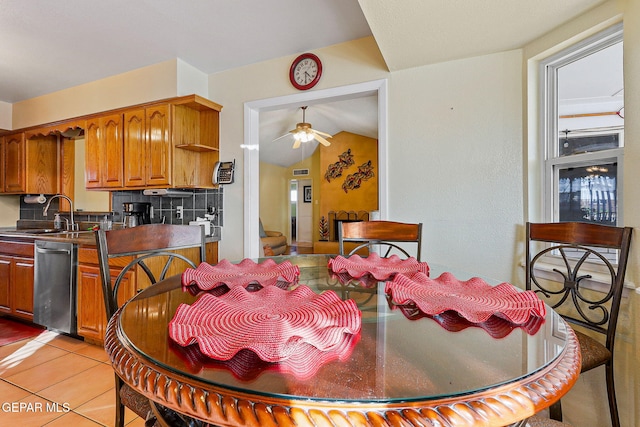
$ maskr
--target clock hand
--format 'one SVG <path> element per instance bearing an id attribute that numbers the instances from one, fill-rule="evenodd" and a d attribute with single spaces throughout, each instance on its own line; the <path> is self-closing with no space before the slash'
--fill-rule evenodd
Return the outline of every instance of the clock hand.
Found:
<path id="1" fill-rule="evenodd" d="M 307 71 L 304 72 L 305 76 L 305 83 L 308 83 L 311 76 L 310 75 Z"/>

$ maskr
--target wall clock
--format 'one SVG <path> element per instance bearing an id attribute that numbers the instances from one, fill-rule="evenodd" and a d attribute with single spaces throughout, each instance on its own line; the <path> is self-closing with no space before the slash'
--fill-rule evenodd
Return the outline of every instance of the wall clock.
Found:
<path id="1" fill-rule="evenodd" d="M 300 90 L 306 90 L 310 89 L 316 85 L 320 79 L 322 74 L 322 64 L 320 60 L 316 55 L 309 53 L 303 53 L 294 60 L 291 66 L 289 74 L 290 80 L 293 86 Z"/>

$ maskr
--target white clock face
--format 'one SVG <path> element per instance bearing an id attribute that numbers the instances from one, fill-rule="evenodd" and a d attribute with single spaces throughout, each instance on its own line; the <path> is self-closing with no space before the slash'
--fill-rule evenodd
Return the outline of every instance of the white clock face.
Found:
<path id="1" fill-rule="evenodd" d="M 303 86 L 309 84 L 317 77 L 318 73 L 318 65 L 313 59 L 309 58 L 305 58 L 296 65 L 294 69 L 294 79 L 298 84 Z"/>

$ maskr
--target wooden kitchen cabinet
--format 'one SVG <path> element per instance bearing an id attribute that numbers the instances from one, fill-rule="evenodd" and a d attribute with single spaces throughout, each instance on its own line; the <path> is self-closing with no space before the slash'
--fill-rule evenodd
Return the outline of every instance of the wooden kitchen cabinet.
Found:
<path id="1" fill-rule="evenodd" d="M 94 247 L 87 246 L 78 248 L 77 293 L 77 333 L 86 340 L 97 343 L 103 343 L 104 333 L 108 322 L 103 297 L 97 251 Z M 141 271 L 133 270 L 127 273 L 121 284 L 118 296 L 119 307 L 139 292 L 151 285 L 145 273 Z M 112 282 L 133 257 L 118 257 L 110 260 Z M 206 250 L 207 262 L 214 264 L 217 263 L 217 242 L 207 243 Z M 175 260 L 167 273 L 167 277 L 177 274 L 181 274 L 188 265 L 180 260 Z M 149 259 L 147 265 L 157 278 L 159 277 L 165 261 L 154 259 Z M 184 255 L 190 259 L 199 261 L 199 251 L 196 247 L 174 251 Z M 2 300 L 2 293 L 0 289 L 0 307 Z"/>
<path id="2" fill-rule="evenodd" d="M 85 187 L 92 189 L 117 189 L 123 187 L 123 115 L 119 113 L 96 117 L 86 121 L 85 138 Z"/>
<path id="3" fill-rule="evenodd" d="M 213 188 L 212 179 L 213 167 L 219 156 L 219 114 L 222 107 L 195 94 L 122 110 L 118 113 L 112 112 L 108 116 L 98 115 L 92 119 L 87 119 L 85 133 L 86 152 L 85 179 L 86 189 L 126 190 L 152 188 Z"/>
<path id="4" fill-rule="evenodd" d="M 105 306 L 98 263 L 97 249 L 88 247 L 81 247 L 78 251 L 77 292 L 77 333 L 90 342 L 103 343 L 107 322 Z M 127 272 L 122 282 L 119 297 L 119 304 L 124 303 L 136 294 L 135 271 Z M 120 260 L 114 260 L 114 265 L 111 271 L 111 276 L 114 281 L 121 269 L 132 258 L 128 257 Z"/>
<path id="5" fill-rule="evenodd" d="M 103 342 L 104 338 L 104 334 L 108 321 L 106 317 L 105 305 L 102 291 L 99 266 L 89 265 L 79 265 L 77 279 L 77 333 L 88 341 L 97 342 Z M 121 283 L 120 304 L 124 303 L 128 299 L 135 295 L 134 282 L 134 273 L 129 271 Z M 111 275 L 114 280 L 122 269 L 115 268 L 111 270 Z"/>
<path id="6" fill-rule="evenodd" d="M 0 189 L 1 193 L 16 194 L 23 194 L 56 193 L 58 188 L 57 171 L 57 144 L 51 138 L 39 137 L 26 140 L 24 131 L 14 134 L 6 135 L 0 138 L 0 144 L 2 171 L 0 180 L 1 184 Z"/>
<path id="7" fill-rule="evenodd" d="M 11 242 L 0 241 L 0 286 L 0 312 L 15 317 L 24 319 L 29 321 L 33 320 L 34 274 L 33 243 Z"/>
<path id="8" fill-rule="evenodd" d="M 171 166 L 172 152 L 170 142 L 170 109 L 168 104 L 164 104 L 124 112 L 124 186 L 130 188 L 142 188 L 158 186 L 166 187 L 171 184 Z"/>

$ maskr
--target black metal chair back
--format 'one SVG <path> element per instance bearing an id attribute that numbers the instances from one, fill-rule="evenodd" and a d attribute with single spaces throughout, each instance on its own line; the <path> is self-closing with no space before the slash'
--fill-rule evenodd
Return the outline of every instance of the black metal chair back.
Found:
<path id="1" fill-rule="evenodd" d="M 198 226 L 159 224 L 150 224 L 141 226 L 107 231 L 103 230 L 96 231 L 96 239 L 102 287 L 107 319 L 111 318 L 118 309 L 118 293 L 127 273 L 135 269 L 138 275 L 143 271 L 151 285 L 163 280 L 176 260 L 184 261 L 184 266 L 197 267 L 196 263 L 184 255 L 172 251 L 190 248 L 199 248 L 200 263 L 206 261 L 206 246 L 204 229 Z M 131 388 L 116 375 L 115 380 L 116 404 L 115 427 L 124 427 L 124 406 L 128 407 L 145 420 L 145 425 L 157 425 L 157 418 L 148 399 Z M 113 279 L 108 260 L 118 257 L 132 257 L 130 261 L 123 266 L 119 274 Z"/>
<path id="2" fill-rule="evenodd" d="M 576 333 L 580 342 L 583 360 L 582 372 L 605 364 L 607 388 L 611 418 L 614 427 L 619 427 L 619 421 L 613 375 L 613 357 L 617 323 L 624 285 L 625 274 L 631 242 L 632 227 L 615 227 L 589 223 L 566 222 L 562 223 L 526 223 L 526 288 L 534 291 L 569 322 L 604 336 L 604 344 L 577 329 Z M 554 419 L 562 420 L 561 408 L 557 405 L 551 412 Z M 591 288 L 587 285 L 591 280 L 599 285 Z M 598 271 L 597 278 L 594 271 Z"/>

